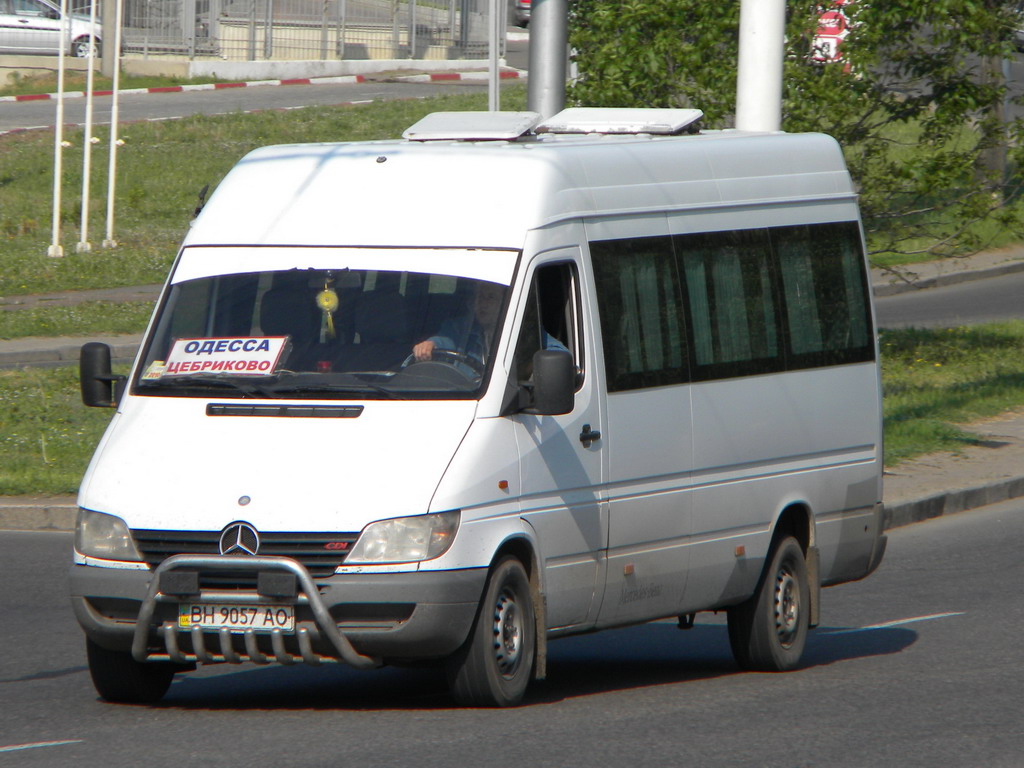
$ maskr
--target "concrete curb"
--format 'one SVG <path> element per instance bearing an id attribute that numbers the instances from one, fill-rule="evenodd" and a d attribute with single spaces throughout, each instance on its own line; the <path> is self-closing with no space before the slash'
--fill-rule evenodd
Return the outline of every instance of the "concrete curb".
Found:
<path id="1" fill-rule="evenodd" d="M 471 82 L 485 82 L 489 80 L 489 72 L 466 72 L 464 73 L 429 73 L 406 76 L 400 76 L 389 78 L 395 81 L 406 82 L 452 82 L 456 81 Z M 499 73 L 500 80 L 519 79 L 528 79 L 528 73 L 524 71 L 503 69 Z"/>
<path id="2" fill-rule="evenodd" d="M 141 342 L 141 335 L 83 337 L 79 339 L 59 338 L 29 338 L 3 342 L 0 346 L 0 370 L 28 367 L 51 367 L 78 363 L 82 344 L 91 341 L 99 341 L 111 345 L 112 361 L 119 364 L 127 364 L 133 361 Z"/>
<path id="3" fill-rule="evenodd" d="M 344 75 L 309 78 L 294 78 L 188 85 L 154 87 L 148 88 L 124 89 L 119 91 L 119 95 L 158 94 L 217 90 L 272 86 L 316 85 L 337 84 L 358 84 L 367 82 L 369 78 L 364 75 Z M 447 82 L 460 81 L 479 82 L 488 80 L 488 72 L 467 71 L 469 72 L 444 72 L 390 77 L 386 79 L 398 82 Z M 0 96 L 0 102 L 21 102 L 55 100 L 59 95 L 55 93 Z M 527 79 L 528 75 L 526 71 L 505 68 L 500 73 L 500 79 Z M 64 99 L 84 98 L 88 93 L 84 91 L 64 92 Z M 112 96 L 113 90 L 94 90 L 91 94 L 95 97 Z"/>
<path id="4" fill-rule="evenodd" d="M 986 268 L 971 269 L 934 275 L 929 277 L 916 277 L 912 282 L 900 280 L 893 282 L 881 282 L 873 279 L 872 288 L 876 298 L 890 296 L 924 289 L 948 286 L 977 280 L 981 280 L 1024 271 L 1024 259 Z"/>
<path id="5" fill-rule="evenodd" d="M 301 78 L 190 85 L 170 86 L 118 90 L 120 95 L 131 95 L 215 90 L 265 86 L 326 84 L 353 84 L 366 82 L 364 75 L 349 75 L 318 78 Z M 32 94 L 0 97 L 0 102 L 19 102 L 57 99 L 58 94 L 54 93 Z M 87 91 L 64 92 L 64 98 L 85 98 Z M 111 96 L 114 91 L 106 90 L 98 91 L 94 90 L 92 96 Z"/>
<path id="6" fill-rule="evenodd" d="M 46 497 L 42 498 L 28 497 L 0 497 L 0 530 L 41 531 L 70 531 L 74 530 L 77 513 L 76 497 Z"/>
<path id="7" fill-rule="evenodd" d="M 919 499 L 905 501 L 885 506 L 883 524 L 886 530 L 966 511 L 1017 498 L 1024 497 L 1024 475 L 968 488 L 942 492 Z"/>

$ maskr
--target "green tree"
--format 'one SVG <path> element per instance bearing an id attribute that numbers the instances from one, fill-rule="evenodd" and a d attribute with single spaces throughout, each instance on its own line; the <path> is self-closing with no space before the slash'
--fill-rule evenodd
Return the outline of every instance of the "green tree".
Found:
<path id="1" fill-rule="evenodd" d="M 788 131 L 821 131 L 836 137 L 845 149 L 849 168 L 860 190 L 862 210 L 872 252 L 953 255 L 984 247 L 981 221 L 993 221 L 1024 236 L 1024 226 L 1015 205 L 1019 182 L 1011 172 L 1017 168 L 1024 143 L 1024 125 L 1004 118 L 1008 89 L 1002 74 L 1002 60 L 1014 55 L 1014 29 L 1024 25 L 1014 3 L 1006 0 L 854 0 L 842 9 L 850 22 L 840 62 L 817 63 L 812 53 L 820 13 L 834 9 L 832 0 L 791 0 L 787 5 L 784 81 L 783 128 Z M 593 106 L 690 106 L 703 109 L 707 127 L 730 127 L 734 115 L 739 1 L 710 3 L 705 0 L 571 0 L 570 41 L 580 77 L 570 88 L 570 101 Z"/>

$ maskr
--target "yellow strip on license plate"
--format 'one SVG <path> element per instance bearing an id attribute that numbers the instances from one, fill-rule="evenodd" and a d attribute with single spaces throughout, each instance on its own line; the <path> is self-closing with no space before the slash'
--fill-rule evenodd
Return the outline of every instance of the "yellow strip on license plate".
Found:
<path id="1" fill-rule="evenodd" d="M 254 631 L 261 632 L 269 632 L 276 629 L 287 632 L 294 631 L 294 607 L 289 605 L 243 605 L 221 604 L 179 604 L 179 628 L 186 629 L 197 627 L 204 629 L 217 629 L 226 628 L 234 632 Z"/>

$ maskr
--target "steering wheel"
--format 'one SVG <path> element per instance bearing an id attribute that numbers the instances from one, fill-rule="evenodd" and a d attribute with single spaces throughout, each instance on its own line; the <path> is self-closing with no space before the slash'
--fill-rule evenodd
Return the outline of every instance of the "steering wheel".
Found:
<path id="1" fill-rule="evenodd" d="M 402 369 L 416 364 L 435 363 L 443 363 L 450 366 L 462 365 L 471 370 L 476 377 L 482 377 L 485 371 L 485 367 L 482 361 L 464 351 L 435 348 L 432 352 L 429 360 L 417 360 L 414 355 L 409 355 L 402 364 Z"/>

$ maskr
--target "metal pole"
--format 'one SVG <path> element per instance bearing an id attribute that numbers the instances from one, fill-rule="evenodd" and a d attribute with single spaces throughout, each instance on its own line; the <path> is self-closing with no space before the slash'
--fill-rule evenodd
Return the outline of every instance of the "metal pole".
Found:
<path id="1" fill-rule="evenodd" d="M 471 0 L 459 0 L 460 4 L 459 17 L 459 30 L 458 45 L 460 56 L 465 56 L 467 51 L 469 39 L 469 33 Z"/>
<path id="2" fill-rule="evenodd" d="M 247 60 L 252 61 L 256 61 L 256 26 L 257 22 L 256 18 L 257 14 L 256 6 L 257 0 L 251 0 L 250 5 L 250 16 L 248 24 L 248 43 Z"/>
<path id="3" fill-rule="evenodd" d="M 449 4 L 448 9 L 449 13 L 448 24 L 448 45 L 450 49 L 455 47 L 457 39 L 455 35 L 457 18 L 456 4 L 459 0 L 448 0 Z M 450 50 L 448 56 L 451 56 Z"/>
<path id="4" fill-rule="evenodd" d="M 63 141 L 64 107 L 65 53 L 69 43 L 69 22 L 67 0 L 61 0 L 60 5 L 61 22 L 59 40 L 58 63 L 58 75 L 54 153 L 54 172 L 52 206 L 52 233 L 51 244 L 48 249 L 48 257 L 63 257 L 64 253 L 60 241 L 60 228 Z"/>
<path id="5" fill-rule="evenodd" d="M 274 0 L 267 0 L 266 5 L 266 17 L 264 21 L 264 34 L 263 57 L 266 61 L 272 59 L 273 41 L 273 27 L 274 5 Z"/>
<path id="6" fill-rule="evenodd" d="M 320 59 L 325 60 L 328 56 L 328 26 L 329 0 L 323 0 L 321 8 L 321 27 L 320 50 Z"/>
<path id="7" fill-rule="evenodd" d="M 781 114 L 785 19 L 785 0 L 741 0 L 737 89 L 736 129 L 752 131 L 781 131 Z"/>
<path id="8" fill-rule="evenodd" d="M 79 241 L 76 246 L 76 252 L 82 253 L 91 251 L 91 244 L 88 239 L 89 220 L 91 196 L 91 149 L 95 140 L 92 134 L 93 126 L 95 45 L 96 1 L 90 3 L 89 42 L 89 50 L 87 58 L 86 101 L 85 122 L 83 132 L 83 151 L 82 190 Z"/>
<path id="9" fill-rule="evenodd" d="M 120 49 L 118 48 L 112 50 L 108 42 L 101 54 L 101 72 L 104 76 L 113 78 L 114 71 L 119 64 L 120 53 Z M 108 1 L 102 3 L 101 12 L 102 10 L 101 26 L 104 31 L 104 37 L 108 36 L 118 22 L 115 19 L 115 3 Z"/>
<path id="10" fill-rule="evenodd" d="M 498 61 L 499 50 L 498 37 L 498 28 L 499 0 L 489 0 L 489 22 L 488 47 L 489 53 L 488 76 L 488 87 L 489 111 L 500 111 L 500 87 Z M 503 5 L 505 0 L 501 0 Z"/>
<path id="11" fill-rule="evenodd" d="M 394 0 L 391 4 L 392 37 L 391 46 L 391 59 L 400 59 L 400 46 L 399 13 L 398 8 L 399 0 Z"/>
<path id="12" fill-rule="evenodd" d="M 347 34 L 347 9 L 346 0 L 341 0 L 339 14 L 340 12 L 337 52 L 338 59 L 344 59 L 345 45 Z"/>
<path id="13" fill-rule="evenodd" d="M 188 56 L 190 60 L 194 60 L 196 55 L 196 27 L 197 17 L 195 0 L 185 0 L 182 4 L 182 16 L 183 30 L 188 49 Z"/>
<path id="14" fill-rule="evenodd" d="M 416 0 L 410 0 L 409 5 L 409 58 L 413 59 L 417 58 L 417 46 L 418 42 L 417 31 L 417 5 Z"/>
<path id="15" fill-rule="evenodd" d="M 540 113 L 543 118 L 552 117 L 565 107 L 566 65 L 568 54 L 568 0 L 535 0 L 531 11 L 530 26 L 529 78 L 527 99 L 528 109 Z"/>
<path id="16" fill-rule="evenodd" d="M 119 98 L 120 56 L 122 32 L 123 0 L 116 0 L 115 4 L 114 35 L 115 65 L 113 70 L 112 97 L 108 173 L 108 185 L 106 219 L 106 236 L 102 243 L 103 248 L 112 248 L 117 246 L 113 233 L 114 224 L 116 173 L 116 162 L 117 148 L 123 143 L 118 137 L 119 111 Z"/>

